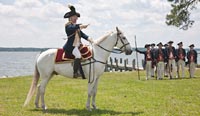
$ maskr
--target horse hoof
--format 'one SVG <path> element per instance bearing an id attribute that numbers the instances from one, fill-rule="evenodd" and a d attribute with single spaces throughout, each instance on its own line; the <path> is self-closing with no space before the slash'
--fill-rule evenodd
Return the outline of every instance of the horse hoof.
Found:
<path id="1" fill-rule="evenodd" d="M 87 107 L 85 108 L 89 111 L 91 111 L 93 110 L 89 107 Z"/>
<path id="2" fill-rule="evenodd" d="M 36 109 L 37 108 L 40 108 L 38 104 L 35 104 Z"/>
<path id="3" fill-rule="evenodd" d="M 41 108 L 39 106 L 35 106 L 36 109 Z"/>
<path id="4" fill-rule="evenodd" d="M 99 108 L 95 106 L 97 105 L 92 105 L 94 110 L 97 110 Z"/>
<path id="5" fill-rule="evenodd" d="M 43 111 L 46 111 L 47 109 L 47 107 L 46 106 L 42 106 Z"/>

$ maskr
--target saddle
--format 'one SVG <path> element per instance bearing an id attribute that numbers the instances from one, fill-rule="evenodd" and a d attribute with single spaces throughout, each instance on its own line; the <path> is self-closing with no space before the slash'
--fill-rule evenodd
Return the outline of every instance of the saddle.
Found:
<path id="1" fill-rule="evenodd" d="M 64 50 L 65 49 L 60 48 L 58 49 L 57 50 L 57 51 L 55 59 L 55 63 L 59 63 L 72 62 L 74 61 L 75 57 L 73 54 L 69 53 L 65 53 Z M 92 56 L 92 52 L 89 47 L 90 46 L 83 45 L 81 44 L 79 48 L 79 50 L 81 54 L 82 57 L 81 60 L 87 60 L 91 58 Z"/>

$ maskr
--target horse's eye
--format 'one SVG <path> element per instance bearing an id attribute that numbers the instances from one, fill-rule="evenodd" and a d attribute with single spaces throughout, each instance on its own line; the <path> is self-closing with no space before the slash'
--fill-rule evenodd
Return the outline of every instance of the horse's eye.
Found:
<path id="1" fill-rule="evenodd" d="M 123 37 L 121 38 L 125 40 L 126 38 L 127 37 Z"/>

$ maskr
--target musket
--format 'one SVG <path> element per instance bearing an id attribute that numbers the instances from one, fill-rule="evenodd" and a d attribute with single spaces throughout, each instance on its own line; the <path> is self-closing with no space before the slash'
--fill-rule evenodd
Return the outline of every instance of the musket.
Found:
<path id="1" fill-rule="evenodd" d="M 139 66 L 138 59 L 138 54 L 136 50 L 136 59 L 137 65 L 138 77 L 139 81 L 140 79 Z M 135 36 L 135 47 L 137 50 L 137 48 L 136 35 Z"/>

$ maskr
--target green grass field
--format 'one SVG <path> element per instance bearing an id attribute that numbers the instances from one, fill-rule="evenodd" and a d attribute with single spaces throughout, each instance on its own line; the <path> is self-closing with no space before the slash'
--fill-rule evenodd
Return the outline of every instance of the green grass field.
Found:
<path id="1" fill-rule="evenodd" d="M 123 72 L 105 73 L 101 78 L 99 83 L 97 96 L 96 103 L 99 109 L 90 112 L 85 109 L 85 105 L 87 97 L 87 80 L 83 80 L 71 79 L 60 76 L 54 76 L 47 86 L 45 97 L 46 103 L 48 109 L 45 113 L 40 109 L 35 109 L 34 103 L 35 95 L 27 107 L 22 107 L 30 86 L 32 80 L 31 76 L 12 78 L 0 79 L 0 116 L 64 116 L 68 115 L 81 116 L 108 116 L 112 115 L 129 116 L 200 116 L 200 69 L 196 73 L 196 78 L 190 79 L 189 78 L 183 79 L 177 79 L 169 80 L 166 78 L 163 80 L 157 80 L 153 79 L 146 81 L 144 71 L 141 74 L 141 80 L 137 80 L 137 72 Z"/>

